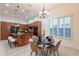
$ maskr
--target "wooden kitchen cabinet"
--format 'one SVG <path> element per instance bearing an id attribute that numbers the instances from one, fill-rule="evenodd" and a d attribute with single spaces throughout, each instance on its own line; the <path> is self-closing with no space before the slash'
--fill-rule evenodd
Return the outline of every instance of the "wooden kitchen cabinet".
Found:
<path id="1" fill-rule="evenodd" d="M 18 36 L 17 40 L 16 41 L 16 46 L 22 46 L 28 44 L 29 42 L 28 43 L 29 37 L 29 33 L 25 33 L 23 34 Z"/>

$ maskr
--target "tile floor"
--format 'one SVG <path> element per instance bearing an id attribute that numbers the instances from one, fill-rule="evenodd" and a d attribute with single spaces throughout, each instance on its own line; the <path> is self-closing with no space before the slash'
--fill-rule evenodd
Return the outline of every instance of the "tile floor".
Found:
<path id="1" fill-rule="evenodd" d="M 21 47 L 13 48 L 10 49 L 6 40 L 4 41 L 0 41 L 0 56 L 30 56 L 31 50 L 30 45 L 29 44 Z M 60 46 L 59 50 L 60 56 L 79 56 L 79 50 L 67 47 L 63 46 Z M 38 56 L 42 56 L 40 52 L 38 55 Z M 50 55 L 49 53 L 48 56 L 53 56 L 53 54 Z M 35 56 L 35 53 L 33 53 L 32 56 Z"/>

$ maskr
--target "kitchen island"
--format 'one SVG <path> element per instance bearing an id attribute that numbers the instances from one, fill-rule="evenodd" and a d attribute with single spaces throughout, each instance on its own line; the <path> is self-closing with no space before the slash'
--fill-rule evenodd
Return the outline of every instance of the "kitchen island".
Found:
<path id="1" fill-rule="evenodd" d="M 19 33 L 17 37 L 16 38 L 16 47 L 19 46 L 20 46 L 26 45 L 30 42 L 28 41 L 32 34 L 33 33 L 27 32 L 25 33 Z"/>

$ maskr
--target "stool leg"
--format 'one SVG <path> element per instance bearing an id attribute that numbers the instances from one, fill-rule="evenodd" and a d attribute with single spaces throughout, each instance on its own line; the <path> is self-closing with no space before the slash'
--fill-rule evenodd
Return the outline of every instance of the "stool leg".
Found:
<path id="1" fill-rule="evenodd" d="M 33 52 L 32 50 L 30 56 L 31 56 Z"/>

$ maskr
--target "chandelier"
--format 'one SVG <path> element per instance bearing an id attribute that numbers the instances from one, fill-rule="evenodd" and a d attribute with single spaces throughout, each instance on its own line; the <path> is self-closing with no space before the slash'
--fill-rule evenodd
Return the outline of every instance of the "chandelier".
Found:
<path id="1" fill-rule="evenodd" d="M 45 8 L 45 4 L 43 4 L 43 8 L 39 13 L 39 17 L 42 18 L 46 18 L 50 15 L 49 14 Z"/>

